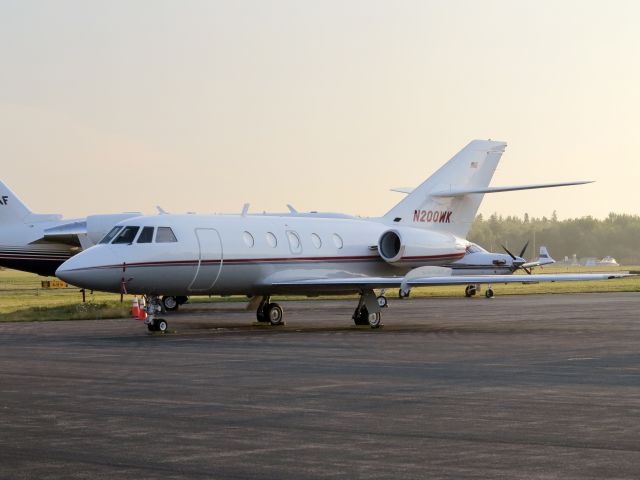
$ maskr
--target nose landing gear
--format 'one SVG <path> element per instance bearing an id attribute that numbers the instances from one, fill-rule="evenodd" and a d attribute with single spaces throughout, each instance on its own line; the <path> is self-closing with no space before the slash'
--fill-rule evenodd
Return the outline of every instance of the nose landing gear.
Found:
<path id="1" fill-rule="evenodd" d="M 149 295 L 147 305 L 146 307 L 147 317 L 144 322 L 150 332 L 159 332 L 164 333 L 168 330 L 168 325 L 167 321 L 161 318 L 156 318 L 156 315 L 162 311 L 162 308 L 159 297 L 156 295 Z"/>

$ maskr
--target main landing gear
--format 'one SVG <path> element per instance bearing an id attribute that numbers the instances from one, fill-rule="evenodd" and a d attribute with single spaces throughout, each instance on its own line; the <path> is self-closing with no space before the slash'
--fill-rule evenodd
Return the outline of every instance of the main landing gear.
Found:
<path id="1" fill-rule="evenodd" d="M 162 305 L 165 311 L 176 311 L 180 306 L 188 301 L 188 297 L 184 296 L 172 296 L 163 296 L 161 300 L 162 301 Z"/>
<path id="2" fill-rule="evenodd" d="M 165 333 L 168 329 L 168 325 L 167 321 L 161 318 L 157 318 L 156 315 L 162 311 L 162 308 L 159 297 L 156 295 L 149 295 L 147 305 L 146 307 L 147 317 L 144 322 L 150 332 L 158 332 Z"/>
<path id="3" fill-rule="evenodd" d="M 383 289 L 377 297 L 377 302 L 380 308 L 387 308 L 388 306 L 388 301 L 385 295 L 385 290 Z"/>
<path id="4" fill-rule="evenodd" d="M 381 306 L 379 303 L 378 298 L 372 290 L 368 290 L 361 293 L 358 305 L 356 308 L 352 317 L 355 324 L 359 326 L 362 325 L 368 325 L 372 328 L 378 328 L 382 325 L 381 320 L 381 314 L 380 310 Z"/>
<path id="5" fill-rule="evenodd" d="M 465 295 L 468 299 L 469 298 L 476 295 L 479 291 L 479 287 L 476 285 L 467 285 L 465 289 Z M 488 300 L 489 299 L 494 297 L 494 292 L 490 284 L 487 288 L 485 291 L 485 296 Z"/>
<path id="6" fill-rule="evenodd" d="M 275 326 L 284 324 L 283 308 L 276 303 L 270 303 L 270 296 L 263 296 L 257 310 L 257 321 L 263 323 L 269 323 Z"/>

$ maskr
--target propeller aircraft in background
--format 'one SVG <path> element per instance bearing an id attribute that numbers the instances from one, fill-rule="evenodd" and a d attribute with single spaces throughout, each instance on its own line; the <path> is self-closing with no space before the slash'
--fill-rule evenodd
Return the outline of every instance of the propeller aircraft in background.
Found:
<path id="1" fill-rule="evenodd" d="M 519 270 L 523 270 L 531 276 L 533 268 L 555 263 L 555 261 L 548 253 L 546 247 L 542 246 L 540 248 L 538 259 L 534 261 L 528 262 L 523 258 L 529 243 L 528 241 L 522 249 L 518 256 L 511 253 L 507 248 L 503 246 L 506 254 L 490 252 L 478 245 L 474 243 L 469 244 L 465 256 L 461 259 L 449 265 L 452 270 L 452 275 L 511 275 Z M 471 297 L 477 294 L 480 289 L 480 285 L 470 284 L 465 287 L 465 297 Z M 490 283 L 485 290 L 485 296 L 490 299 L 495 295 Z"/>
<path id="2" fill-rule="evenodd" d="M 119 293 L 125 291 L 147 295 L 148 330 L 166 331 L 167 321 L 157 316 L 161 311 L 160 295 L 246 295 L 252 297 L 258 321 L 279 325 L 285 320 L 282 307 L 270 300 L 276 294 L 299 295 L 359 294 L 359 301 L 352 317 L 354 323 L 378 328 L 381 324 L 381 308 L 373 290 L 396 288 L 406 297 L 412 287 L 434 285 L 469 285 L 524 282 L 604 280 L 622 276 L 615 274 L 510 275 L 453 275 L 451 268 L 442 267 L 464 258 L 471 243 L 465 239 L 485 193 L 499 192 L 584 184 L 589 182 L 571 182 L 504 187 L 488 187 L 506 146 L 505 142 L 476 140 L 470 143 L 381 218 L 360 218 L 348 216 L 249 215 L 246 207 L 240 215 L 160 215 L 131 218 L 119 223 L 96 245 L 72 257 L 57 269 L 56 275 L 67 282 L 85 288 Z"/>

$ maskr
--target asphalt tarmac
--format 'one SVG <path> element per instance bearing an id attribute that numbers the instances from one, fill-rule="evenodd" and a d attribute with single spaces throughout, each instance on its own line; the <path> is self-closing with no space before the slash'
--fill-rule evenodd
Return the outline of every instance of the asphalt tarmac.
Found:
<path id="1" fill-rule="evenodd" d="M 351 325 L 352 301 L 284 302 L 287 327 L 252 326 L 254 315 L 239 304 L 189 305 L 182 314 L 167 316 L 172 334 L 151 334 L 136 320 L 23 323 L 0 323 L 0 479 L 92 478 L 303 479 L 313 478 L 420 479 L 569 479 L 640 478 L 640 293 L 473 298 L 392 300 L 383 315 L 385 327 L 377 331 Z"/>

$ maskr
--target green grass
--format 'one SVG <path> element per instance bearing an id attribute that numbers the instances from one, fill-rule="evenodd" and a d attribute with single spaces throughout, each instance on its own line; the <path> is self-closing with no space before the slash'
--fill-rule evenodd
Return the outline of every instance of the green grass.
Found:
<path id="1" fill-rule="evenodd" d="M 119 303 L 110 302 L 106 303 L 79 303 L 74 305 L 44 306 L 29 307 L 2 314 L 2 321 L 10 322 L 23 321 L 49 321 L 72 320 L 102 319 L 109 318 L 125 318 L 130 316 L 130 311 L 128 307 Z"/>
<path id="2" fill-rule="evenodd" d="M 8 269 L 0 271 L 0 321 L 25 321 L 72 320 L 128 317 L 132 299 L 131 295 L 124 296 L 124 302 L 120 304 L 120 295 L 98 292 L 86 294 L 87 303 L 82 304 L 82 296 L 78 288 L 71 287 L 60 289 L 42 289 L 40 282 L 46 278 L 31 274 Z M 616 292 L 640 292 L 640 276 L 621 279 L 602 281 L 545 283 L 524 285 L 520 284 L 493 284 L 496 295 Z M 550 266 L 543 269 L 537 269 L 535 273 L 578 273 L 640 270 L 640 267 L 576 267 Z M 463 296 L 464 286 L 446 286 L 444 287 L 425 287 L 413 288 L 411 298 Z M 218 297 L 191 297 L 190 303 L 229 302 L 247 302 L 246 296 Z M 281 300 L 297 300 L 305 297 L 277 296 Z M 355 294 L 350 296 L 332 297 L 322 296 L 317 299 L 336 298 L 356 298 Z M 394 290 L 386 292 L 390 298 L 394 298 L 398 293 Z"/>

